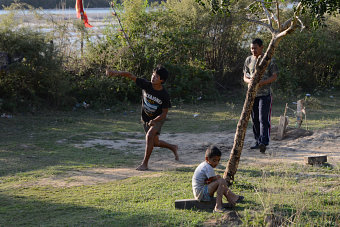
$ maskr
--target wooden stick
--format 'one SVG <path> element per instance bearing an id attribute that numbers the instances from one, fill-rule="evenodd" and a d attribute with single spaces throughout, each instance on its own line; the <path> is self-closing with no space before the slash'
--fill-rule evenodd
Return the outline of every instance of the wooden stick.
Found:
<path id="1" fill-rule="evenodd" d="M 284 116 L 285 118 L 286 114 L 288 108 L 288 104 L 287 102 L 285 108 L 284 112 Z"/>
<path id="2" fill-rule="evenodd" d="M 306 115 L 306 110 L 304 111 L 305 113 L 305 120 L 306 126 L 306 130 L 308 130 L 307 120 Z"/>

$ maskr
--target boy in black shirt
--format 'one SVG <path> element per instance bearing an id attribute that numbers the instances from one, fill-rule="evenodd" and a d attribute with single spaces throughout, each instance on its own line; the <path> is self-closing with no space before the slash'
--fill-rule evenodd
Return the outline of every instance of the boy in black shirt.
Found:
<path id="1" fill-rule="evenodd" d="M 144 130 L 146 134 L 146 142 L 145 153 L 143 161 L 141 165 L 137 167 L 137 170 L 143 171 L 148 169 L 148 162 L 154 147 L 162 147 L 170 149 L 174 154 L 176 160 L 179 160 L 178 153 L 177 154 L 178 146 L 176 145 L 170 144 L 166 142 L 159 139 L 161 128 L 166 118 L 168 110 L 171 106 L 170 98 L 169 95 L 165 89 L 162 84 L 165 82 L 168 76 L 168 71 L 162 66 L 157 66 L 154 70 L 151 78 L 151 82 L 147 80 L 142 78 L 138 78 L 132 74 L 128 72 L 120 71 L 115 71 L 107 69 L 105 74 L 108 76 L 123 76 L 135 81 L 137 86 L 143 89 L 142 92 L 142 119 Z"/>

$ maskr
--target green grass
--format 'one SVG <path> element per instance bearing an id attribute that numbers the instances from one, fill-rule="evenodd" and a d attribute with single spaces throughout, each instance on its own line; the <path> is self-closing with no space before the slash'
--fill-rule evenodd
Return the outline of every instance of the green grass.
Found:
<path id="1" fill-rule="evenodd" d="M 85 187 L 61 188 L 36 187 L 11 190 L 2 201 L 2 207 L 7 207 L 6 211 L 6 215 L 3 216 L 4 224 L 9 224 L 12 218 L 16 216 L 19 209 L 22 218 L 16 223 L 20 225 L 87 225 L 108 225 L 112 226 L 159 225 L 197 224 L 203 221 L 206 215 L 212 215 L 204 212 L 186 211 L 174 210 L 174 199 L 180 197 L 187 197 L 191 195 L 186 188 L 191 185 L 188 184 L 189 174 L 183 175 L 172 173 L 164 173 L 162 176 L 150 177 L 143 179 L 136 177 L 111 183 Z M 178 190 L 178 185 L 183 190 Z"/>
<path id="2" fill-rule="evenodd" d="M 244 223 L 250 225 L 256 223 L 256 225 L 265 223 L 265 219 L 272 215 L 280 219 L 281 224 L 285 225 L 314 226 L 335 226 L 339 221 L 340 217 L 339 213 L 340 209 L 340 187 L 338 178 L 340 165 L 336 166 L 334 169 L 325 171 L 323 167 L 308 167 L 300 165 L 284 164 L 280 165 L 253 166 L 246 169 L 239 169 L 238 181 L 235 188 L 241 188 L 245 192 L 246 198 L 250 198 L 251 202 L 247 204 L 242 204 L 245 213 L 249 215 L 249 219 L 244 213 Z"/>
<path id="3" fill-rule="evenodd" d="M 151 172 L 149 177 L 135 177 L 92 185 L 57 187 L 35 184 L 42 179 L 64 176 L 71 171 L 79 171 L 95 168 L 110 168 L 133 167 L 142 159 L 142 155 L 136 155 L 130 147 L 123 150 L 116 150 L 101 146 L 78 148 L 74 144 L 81 144 L 83 140 L 97 139 L 118 140 L 126 137 L 143 139 L 143 131 L 139 121 L 139 105 L 129 105 L 122 111 L 97 111 L 85 110 L 70 112 L 44 112 L 33 115 L 19 114 L 10 119 L 0 118 L 1 131 L 0 136 L 0 226 L 156 226 L 198 226 L 210 219 L 221 220 L 222 215 L 196 210 L 176 210 L 173 203 L 177 199 L 192 198 L 191 179 L 195 167 L 180 168 L 175 171 Z M 232 190 L 245 196 L 246 201 L 235 208 L 245 226 L 262 225 L 271 221 L 286 225 L 311 226 L 334 226 L 339 225 L 340 202 L 339 165 L 331 166 L 311 167 L 294 164 L 254 164 L 238 169 Z M 194 105 L 174 105 L 162 131 L 170 133 L 188 132 L 193 133 L 213 132 L 235 130 L 242 106 L 242 99 L 224 102 L 202 103 Z M 339 126 L 340 108 L 336 99 L 330 99 L 327 93 L 312 100 L 318 104 L 307 110 L 307 118 L 310 129 L 319 129 Z M 279 117 L 283 112 L 285 101 L 275 102 L 273 108 L 273 123 L 277 124 Z M 225 167 L 219 167 L 216 171 L 222 175 Z M 340 93 L 335 93 L 334 97 L 340 97 Z"/>

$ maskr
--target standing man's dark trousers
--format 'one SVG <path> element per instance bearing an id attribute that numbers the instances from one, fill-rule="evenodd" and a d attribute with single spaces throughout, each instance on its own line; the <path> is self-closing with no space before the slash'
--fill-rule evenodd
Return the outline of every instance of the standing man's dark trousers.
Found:
<path id="1" fill-rule="evenodd" d="M 270 130 L 271 122 L 270 124 L 271 113 L 272 99 L 271 95 L 266 95 L 268 96 L 264 96 L 256 97 L 254 102 L 253 109 L 251 114 L 253 125 L 253 131 L 256 142 L 257 145 L 262 144 L 267 146 L 269 144 L 270 134 Z"/>

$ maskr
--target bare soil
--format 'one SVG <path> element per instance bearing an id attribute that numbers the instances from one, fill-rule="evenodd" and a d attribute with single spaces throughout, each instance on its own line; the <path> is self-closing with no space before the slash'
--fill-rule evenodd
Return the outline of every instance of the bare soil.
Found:
<path id="1" fill-rule="evenodd" d="M 36 184 L 43 185 L 52 185 L 56 187 L 69 187 L 74 186 L 99 184 L 122 179 L 134 176 L 139 176 L 150 177 L 159 175 L 161 171 L 167 170 L 171 170 L 182 167 L 191 167 L 197 165 L 204 160 L 204 154 L 207 147 L 212 144 L 216 145 L 222 150 L 222 162 L 228 158 L 233 144 L 234 136 L 235 132 L 219 132 L 217 133 L 209 132 L 200 134 L 182 133 L 173 134 L 163 133 L 160 137 L 160 139 L 179 146 L 178 152 L 180 157 L 180 161 L 175 161 L 173 153 L 168 149 L 155 148 L 150 159 L 148 171 L 136 171 L 135 167 L 129 168 L 96 168 L 79 171 L 72 171 L 65 175 L 42 179 Z M 295 163 L 304 164 L 304 157 L 311 156 L 327 155 L 329 165 L 335 165 L 340 163 L 340 127 L 314 131 L 314 132 L 302 129 L 288 128 L 285 138 L 281 141 L 275 140 L 276 128 L 272 128 L 272 139 L 265 154 L 261 154 L 258 150 L 252 150 L 248 148 L 253 144 L 253 136 L 251 130 L 247 131 L 239 167 L 240 169 L 244 165 L 252 163 L 260 164 L 271 163 Z M 118 140 L 105 140 L 97 139 L 84 141 L 80 144 L 73 144 L 77 147 L 90 147 L 100 145 L 123 151 L 132 151 L 143 156 L 145 143 L 143 134 L 140 135 L 124 133 L 126 139 Z"/>

